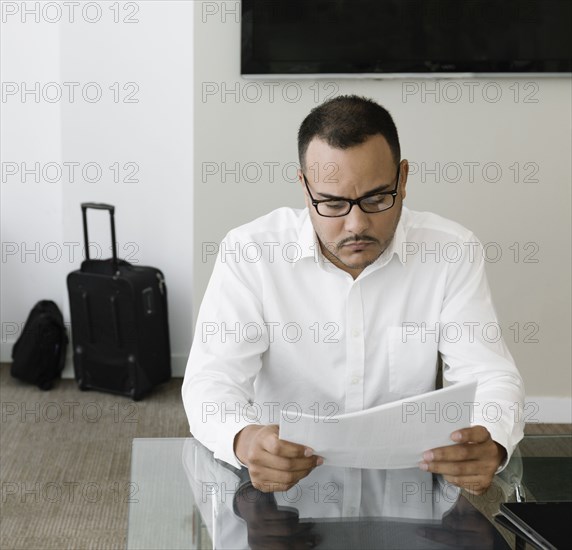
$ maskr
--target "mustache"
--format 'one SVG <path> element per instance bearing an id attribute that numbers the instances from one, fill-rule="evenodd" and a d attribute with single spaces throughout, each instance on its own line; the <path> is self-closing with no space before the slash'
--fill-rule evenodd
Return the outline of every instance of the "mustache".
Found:
<path id="1" fill-rule="evenodd" d="M 338 248 L 339 248 L 347 244 L 355 243 L 360 242 L 368 242 L 379 243 L 378 239 L 375 238 L 370 236 L 364 235 L 363 236 L 359 236 L 351 237 L 345 239 L 341 241 L 337 244 Z"/>

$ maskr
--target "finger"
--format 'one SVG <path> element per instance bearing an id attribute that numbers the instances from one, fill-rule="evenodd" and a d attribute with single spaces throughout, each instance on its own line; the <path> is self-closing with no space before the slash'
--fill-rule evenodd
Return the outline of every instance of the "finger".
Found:
<path id="1" fill-rule="evenodd" d="M 253 486 L 259 491 L 264 493 L 285 492 L 291 489 L 297 482 L 284 483 L 273 480 L 252 480 Z"/>
<path id="2" fill-rule="evenodd" d="M 480 475 L 454 476 L 443 475 L 445 480 L 457 486 L 462 488 L 471 493 L 478 495 L 484 493 L 488 489 L 490 482 L 486 476 Z"/>
<path id="3" fill-rule="evenodd" d="M 253 473 L 255 480 L 259 482 L 270 484 L 277 484 L 282 487 L 286 485 L 287 489 L 281 489 L 286 490 L 294 486 L 297 482 L 311 473 L 312 469 L 302 470 L 293 472 L 291 471 L 285 471 L 268 468 L 261 468 Z M 275 491 L 280 489 L 274 489 Z"/>
<path id="4" fill-rule="evenodd" d="M 284 440 L 279 440 L 277 432 L 271 433 L 263 439 L 263 449 L 272 454 L 284 457 L 297 458 L 313 456 L 313 450 L 308 447 Z"/>
<path id="5" fill-rule="evenodd" d="M 322 457 L 313 456 L 306 458 L 288 458 L 263 451 L 251 461 L 251 465 L 255 466 L 257 465 L 279 471 L 296 472 L 311 470 L 321 463 L 320 458 Z"/>
<path id="6" fill-rule="evenodd" d="M 280 483 L 272 481 L 264 480 L 260 480 L 255 478 L 251 480 L 252 485 L 259 491 L 263 493 L 269 493 L 286 491 L 290 488 L 289 484 Z"/>
<path id="7" fill-rule="evenodd" d="M 451 434 L 451 439 L 458 443 L 482 443 L 487 441 L 491 437 L 489 431 L 483 426 L 478 425 L 468 428 L 461 429 L 456 431 Z"/>
<path id="8" fill-rule="evenodd" d="M 430 450 L 423 453 L 422 457 L 424 462 L 441 461 L 451 462 L 458 461 L 474 460 L 480 457 L 480 444 L 473 444 L 467 443 L 465 444 L 451 445 Z"/>
<path id="9" fill-rule="evenodd" d="M 466 461 L 444 462 L 433 462 L 428 462 L 430 463 L 422 462 L 419 466 L 421 470 L 443 475 L 456 476 L 482 475 L 480 461 Z"/>

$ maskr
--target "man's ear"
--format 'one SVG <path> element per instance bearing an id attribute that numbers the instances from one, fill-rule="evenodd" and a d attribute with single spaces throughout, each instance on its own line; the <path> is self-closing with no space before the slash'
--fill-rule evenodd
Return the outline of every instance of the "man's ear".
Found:
<path id="1" fill-rule="evenodd" d="M 297 171 L 297 178 L 302 187 L 303 190 L 306 191 L 303 176 L 302 170 L 299 168 Z"/>
<path id="2" fill-rule="evenodd" d="M 302 189 L 305 203 L 308 208 L 310 208 L 311 204 L 310 202 L 310 198 L 308 194 L 304 180 L 303 174 L 301 169 L 298 169 L 297 173 L 297 177 Z"/>
<path id="3" fill-rule="evenodd" d="M 403 159 L 401 162 L 400 171 L 400 179 L 399 190 L 402 202 L 406 196 L 406 188 L 409 170 L 409 165 L 407 159 Z"/>

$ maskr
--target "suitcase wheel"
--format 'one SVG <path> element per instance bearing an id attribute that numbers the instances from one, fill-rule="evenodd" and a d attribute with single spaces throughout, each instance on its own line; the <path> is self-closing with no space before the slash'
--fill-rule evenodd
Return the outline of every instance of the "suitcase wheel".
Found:
<path id="1" fill-rule="evenodd" d="M 140 401 L 142 398 L 143 397 L 141 393 L 135 390 L 137 389 L 133 388 L 132 388 L 129 393 L 131 398 L 134 400 L 132 401 Z"/>

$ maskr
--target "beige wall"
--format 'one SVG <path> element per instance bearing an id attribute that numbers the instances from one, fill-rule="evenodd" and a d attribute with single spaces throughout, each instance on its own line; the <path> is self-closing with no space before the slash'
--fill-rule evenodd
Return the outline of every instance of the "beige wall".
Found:
<path id="1" fill-rule="evenodd" d="M 505 339 L 523 375 L 529 397 L 565 398 L 540 402 L 548 415 L 550 407 L 569 408 L 571 391 L 570 320 L 570 139 L 571 91 L 569 78 L 516 78 L 425 81 L 356 79 L 246 80 L 240 77 L 240 18 L 232 13 L 236 2 L 227 2 L 227 13 L 221 8 L 213 14 L 213 2 L 197 2 L 195 14 L 195 191 L 193 301 L 196 315 L 215 260 L 208 243 L 218 243 L 228 230 L 280 206 L 302 207 L 302 193 L 293 179 L 294 169 L 287 164 L 296 161 L 296 131 L 305 114 L 332 92 L 362 94 L 376 99 L 392 112 L 400 133 L 403 157 L 416 164 L 418 172 L 410 177 L 406 205 L 415 210 L 430 210 L 457 221 L 473 230 L 488 247 L 488 274 Z M 239 163 L 239 182 L 231 172 L 222 181 L 223 162 L 229 170 Z M 430 172 L 440 162 L 440 182 Z M 268 180 L 272 163 L 276 163 L 273 181 Z M 427 92 L 439 86 L 437 96 Z M 502 258 L 493 261 L 500 250 Z"/>

